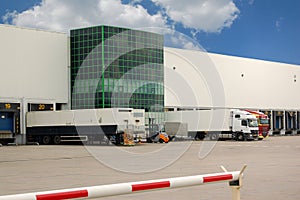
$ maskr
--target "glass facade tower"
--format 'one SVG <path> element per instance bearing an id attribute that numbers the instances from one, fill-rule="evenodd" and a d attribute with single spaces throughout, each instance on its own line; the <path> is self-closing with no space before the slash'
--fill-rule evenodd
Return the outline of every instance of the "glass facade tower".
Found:
<path id="1" fill-rule="evenodd" d="M 163 35 L 155 33 L 125 28 L 106 26 L 102 26 L 90 27 L 86 28 L 71 30 L 71 105 L 72 109 L 110 108 L 116 107 L 145 109 L 151 119 L 157 119 L 156 123 L 163 120 L 163 114 L 164 102 L 164 77 L 163 54 Z"/>

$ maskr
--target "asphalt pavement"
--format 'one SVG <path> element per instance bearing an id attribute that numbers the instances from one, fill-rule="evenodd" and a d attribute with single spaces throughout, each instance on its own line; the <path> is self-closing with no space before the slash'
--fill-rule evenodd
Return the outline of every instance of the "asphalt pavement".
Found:
<path id="1" fill-rule="evenodd" d="M 230 171 L 239 171 L 243 165 L 247 164 L 243 180 L 243 186 L 241 190 L 241 200 L 264 200 L 268 199 L 277 200 L 291 200 L 300 199 L 300 136 L 280 136 L 278 137 L 270 137 L 261 141 L 249 141 L 245 142 L 227 141 L 210 142 L 206 141 L 182 142 L 172 142 L 168 144 L 138 144 L 132 147 L 98 146 L 65 145 L 53 146 L 0 146 L 0 195 L 23 193 L 89 186 L 147 180 L 222 172 L 220 166 L 222 165 Z M 184 188 L 137 193 L 115 197 L 107 197 L 102 199 L 138 200 L 163 199 L 178 200 L 187 199 L 191 200 L 226 199 L 231 199 L 231 190 L 227 182 L 196 186 Z"/>

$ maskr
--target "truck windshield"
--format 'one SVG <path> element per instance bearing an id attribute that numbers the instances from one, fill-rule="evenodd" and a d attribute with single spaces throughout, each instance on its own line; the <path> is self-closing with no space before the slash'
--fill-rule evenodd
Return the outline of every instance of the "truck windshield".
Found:
<path id="1" fill-rule="evenodd" d="M 249 125 L 249 127 L 258 127 L 258 123 L 256 119 L 248 119 Z"/>
<path id="2" fill-rule="evenodd" d="M 269 124 L 269 119 L 260 119 L 260 124 Z"/>

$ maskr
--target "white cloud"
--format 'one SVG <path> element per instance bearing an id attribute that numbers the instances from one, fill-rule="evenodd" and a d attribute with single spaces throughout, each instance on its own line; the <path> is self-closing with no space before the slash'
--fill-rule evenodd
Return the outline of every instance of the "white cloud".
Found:
<path id="1" fill-rule="evenodd" d="M 204 48 L 195 40 L 179 32 L 175 31 L 164 32 L 165 45 L 169 47 L 179 48 L 193 50 L 204 51 Z"/>
<path id="2" fill-rule="evenodd" d="M 249 0 L 248 3 L 249 5 L 253 5 L 255 0 Z"/>
<path id="3" fill-rule="evenodd" d="M 198 29 L 196 30 L 207 32 L 219 32 L 226 27 L 230 27 L 235 19 L 237 18 L 240 11 L 236 6 L 232 0 L 183 0 L 152 0 L 153 2 L 162 7 L 166 10 L 166 13 L 173 21 L 182 23 L 184 27 Z"/>
<path id="4" fill-rule="evenodd" d="M 20 13 L 14 11 L 8 13 L 2 17 L 4 22 L 20 26 L 51 30 L 64 32 L 68 32 L 69 29 L 103 24 L 133 28 L 152 27 L 170 27 L 174 29 L 176 23 L 181 23 L 184 27 L 193 29 L 194 34 L 200 31 L 209 32 L 221 32 L 225 27 L 230 27 L 239 14 L 239 10 L 232 0 L 155 0 L 151 1 L 163 9 L 154 14 L 150 14 L 147 9 L 141 5 L 141 0 L 134 0 L 127 4 L 122 4 L 121 0 L 88 0 L 84 1 L 80 0 L 43 0 L 40 4 Z M 172 20 L 170 22 L 167 18 Z"/>
<path id="5" fill-rule="evenodd" d="M 160 13 L 152 15 L 149 14 L 146 9 L 139 5 L 135 4 L 122 4 L 120 0 L 89 0 L 85 1 L 79 0 L 43 0 L 40 5 L 37 5 L 30 9 L 20 13 L 14 12 L 7 13 L 2 19 L 7 22 L 11 21 L 13 25 L 28 27 L 67 32 L 71 28 L 75 28 L 96 25 L 104 24 L 134 28 L 147 27 L 166 27 L 166 18 Z"/>
<path id="6" fill-rule="evenodd" d="M 275 25 L 278 32 L 279 30 L 280 32 L 282 24 L 284 19 L 285 18 L 281 17 L 279 19 L 275 21 Z"/>

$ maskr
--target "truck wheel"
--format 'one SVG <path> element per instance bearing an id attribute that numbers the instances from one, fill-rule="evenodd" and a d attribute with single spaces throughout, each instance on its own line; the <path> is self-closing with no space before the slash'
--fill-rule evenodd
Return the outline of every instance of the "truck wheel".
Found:
<path id="1" fill-rule="evenodd" d="M 61 137 L 57 135 L 57 137 L 56 135 L 53 139 L 53 141 L 55 145 L 59 145 L 61 142 Z"/>
<path id="2" fill-rule="evenodd" d="M 244 141 L 246 139 L 244 134 L 242 133 L 238 133 L 237 136 L 237 141 Z"/>
<path id="3" fill-rule="evenodd" d="M 47 145 L 50 144 L 51 138 L 50 136 L 44 136 L 42 140 L 43 144 Z"/>
<path id="4" fill-rule="evenodd" d="M 162 143 L 165 141 L 163 139 L 159 139 L 159 142 Z"/>
<path id="5" fill-rule="evenodd" d="M 216 133 L 212 133 L 212 135 L 211 133 L 209 137 L 210 139 L 210 140 L 214 141 L 218 140 L 218 135 Z"/>
<path id="6" fill-rule="evenodd" d="M 203 140 L 205 138 L 205 134 L 198 132 L 197 132 L 194 138 L 194 140 L 198 141 L 199 140 Z"/>

